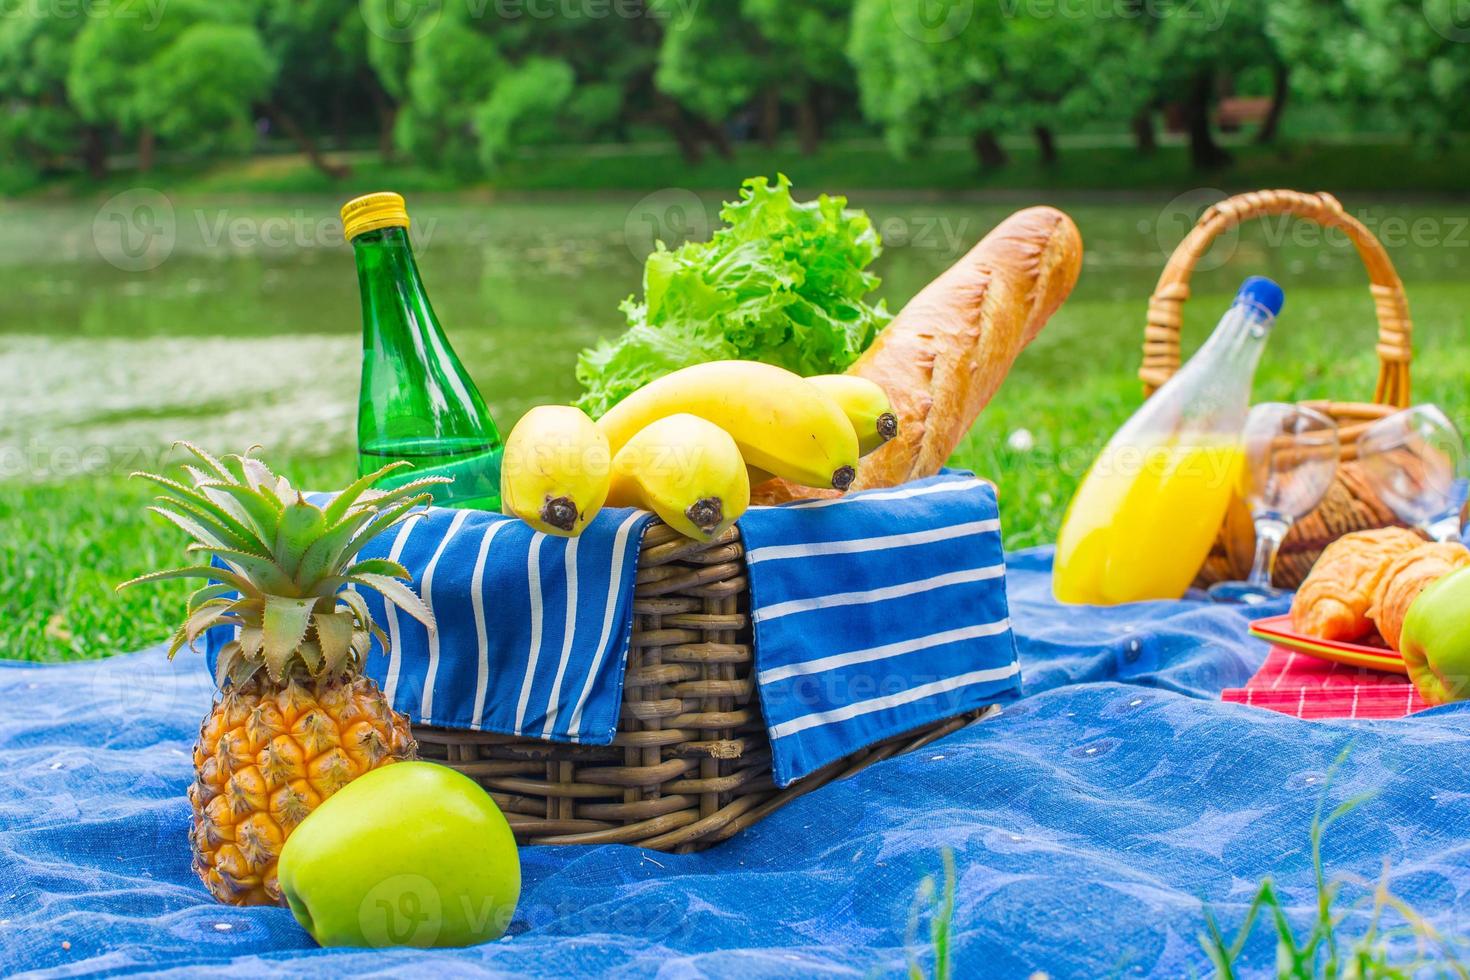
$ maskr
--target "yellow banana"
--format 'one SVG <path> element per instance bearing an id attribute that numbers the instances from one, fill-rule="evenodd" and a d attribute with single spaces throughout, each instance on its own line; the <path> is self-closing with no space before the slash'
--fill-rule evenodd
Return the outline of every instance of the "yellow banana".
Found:
<path id="1" fill-rule="evenodd" d="M 539 406 L 526 413 L 512 430 L 504 448 L 501 473 L 502 506 L 505 512 L 521 518 L 539 531 L 560 536 L 576 536 L 603 506 L 609 490 L 611 455 L 605 435 L 581 410 L 567 406 Z"/>
<path id="2" fill-rule="evenodd" d="M 734 439 L 717 425 L 691 414 L 679 413 L 656 420 L 630 438 L 613 458 L 609 504 L 615 506 L 633 506 L 653 511 L 669 525 L 689 537 L 707 541 L 722 532 L 747 510 L 751 493 L 744 462 Z"/>
<path id="3" fill-rule="evenodd" d="M 606 435 L 614 456 L 640 430 L 663 417 L 680 412 L 695 415 L 723 428 L 734 439 L 747 463 L 801 485 L 846 489 L 852 482 L 858 457 L 858 437 L 843 411 L 832 399 L 794 373 L 770 365 L 746 361 L 716 361 L 685 368 L 647 384 L 608 411 L 596 424 Z"/>
<path id="4" fill-rule="evenodd" d="M 840 406 L 858 434 L 860 455 L 865 456 L 898 434 L 898 422 L 886 393 L 880 385 L 864 377 L 846 374 L 829 374 L 805 378 L 807 382 L 816 386 Z"/>

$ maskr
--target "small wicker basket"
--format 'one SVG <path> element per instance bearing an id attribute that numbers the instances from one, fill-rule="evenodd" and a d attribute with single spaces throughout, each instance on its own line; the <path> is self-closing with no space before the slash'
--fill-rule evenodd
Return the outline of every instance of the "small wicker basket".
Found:
<path id="1" fill-rule="evenodd" d="M 754 688 L 752 639 L 744 551 L 736 526 L 711 543 L 692 541 L 657 521 L 648 528 L 640 551 L 634 595 L 634 624 L 628 656 L 619 729 L 611 746 L 574 745 L 464 730 L 414 726 L 421 757 L 449 765 L 483 784 L 505 813 L 519 842 L 534 844 L 624 843 L 673 852 L 698 850 L 724 840 L 801 795 L 883 759 L 918 748 L 1000 710 L 991 706 L 886 740 L 828 766 L 781 790 L 772 782 L 769 738 Z"/>
<path id="2" fill-rule="evenodd" d="M 1339 423 L 1343 463 L 1333 486 L 1315 511 L 1295 523 L 1282 545 L 1274 575 L 1275 585 L 1290 589 L 1299 585 L 1325 546 L 1346 532 L 1401 523 L 1370 489 L 1356 462 L 1357 437 L 1368 424 L 1410 404 L 1411 324 L 1405 289 L 1385 249 L 1376 237 L 1330 194 L 1268 189 L 1234 196 L 1209 208 L 1171 255 L 1149 302 L 1140 376 L 1149 395 L 1179 370 L 1182 308 L 1190 293 L 1189 279 L 1217 236 L 1245 222 L 1259 217 L 1289 215 L 1343 231 L 1356 248 L 1366 268 L 1378 322 L 1379 375 L 1372 402 L 1311 401 L 1303 403 L 1334 418 Z M 1204 586 L 1218 581 L 1243 579 L 1249 571 L 1254 549 L 1254 530 L 1244 502 L 1235 499 L 1220 534 L 1195 583 Z"/>

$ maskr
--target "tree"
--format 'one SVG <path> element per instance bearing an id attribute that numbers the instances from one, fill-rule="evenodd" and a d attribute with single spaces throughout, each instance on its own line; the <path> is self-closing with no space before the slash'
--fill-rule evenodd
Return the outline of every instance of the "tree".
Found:
<path id="1" fill-rule="evenodd" d="M 397 143 L 420 160 L 466 174 L 476 172 L 480 155 L 474 124 L 475 112 L 510 68 L 492 36 L 477 31 L 468 20 L 446 17 L 414 43 L 404 89 L 406 98 L 397 123 Z"/>
<path id="2" fill-rule="evenodd" d="M 1137 57 L 1141 46 L 1136 25 L 1108 13 L 1097 21 L 1072 8 L 1033 9 L 1019 3 L 975 5 L 964 19 L 937 23 L 925 19 L 925 0 L 857 0 L 848 52 L 856 69 L 864 115 L 881 126 L 892 150 L 904 157 L 936 135 L 960 135 L 970 141 L 982 169 L 1003 165 L 1008 158 L 997 137 L 1004 131 L 1031 130 L 1045 164 L 1055 161 L 1055 130 L 1081 119 L 1133 119 L 1150 97 L 1151 60 Z"/>
<path id="3" fill-rule="evenodd" d="M 499 8 L 453 0 L 433 9 L 434 26 L 413 39 L 388 40 L 389 32 L 371 23 L 367 54 L 386 92 L 401 102 L 396 130 L 397 144 L 428 164 L 470 173 L 500 164 L 517 146 L 555 139 L 585 140 L 625 137 L 631 123 L 650 122 L 669 128 L 689 158 L 698 159 L 702 143 L 723 140 L 718 128 L 686 111 L 652 84 L 662 22 L 680 8 L 669 0 L 648 0 L 634 7 L 626 0 L 613 10 L 604 5 L 568 6 L 553 17 L 540 16 L 529 6 Z"/>
<path id="4" fill-rule="evenodd" d="M 361 4 L 355 0 L 252 0 L 255 27 L 278 70 L 272 92 L 262 100 L 261 110 L 299 147 L 315 167 L 333 178 L 345 176 L 349 169 L 326 159 L 314 134 L 325 131 L 329 126 L 337 130 L 339 144 L 344 141 L 348 113 L 365 91 L 381 130 L 392 130 L 392 111 L 375 76 L 368 68 L 366 15 L 371 4 Z M 387 141 L 380 134 L 380 147 Z"/>
<path id="5" fill-rule="evenodd" d="M 155 139 L 160 135 L 202 148 L 241 144 L 250 137 L 252 103 L 269 90 L 276 70 L 248 19 L 249 10 L 237 4 L 199 0 L 171 0 L 164 15 L 150 24 L 130 5 L 101 6 L 81 30 L 72 49 L 66 84 L 67 95 L 84 120 L 138 140 L 139 169 L 146 171 L 153 165 Z M 223 59 L 215 72 L 213 59 Z"/>
<path id="6" fill-rule="evenodd" d="M 268 95 L 275 68 L 257 32 L 247 24 L 204 23 L 188 27 L 147 65 L 153 80 L 138 91 L 136 110 L 141 121 L 167 143 L 201 149 L 247 150 L 255 138 L 250 105 Z"/>
<path id="7" fill-rule="evenodd" d="M 1222 82 L 1253 66 L 1270 65 L 1278 60 L 1264 26 L 1270 4 L 1263 0 L 1238 0 L 1212 8 L 1200 4 L 1164 8 L 1143 25 L 1150 35 L 1153 60 L 1157 68 L 1157 92 L 1160 98 L 1181 101 L 1193 166 L 1203 171 L 1229 163 L 1232 157 L 1215 141 L 1211 119 Z"/>
<path id="8" fill-rule="evenodd" d="M 844 56 L 852 0 L 736 0 L 720 4 L 700 4 L 668 27 L 660 47 L 656 80 L 658 87 L 705 120 L 724 120 L 747 105 L 757 105 L 758 130 L 764 142 L 772 144 L 778 131 L 783 107 L 793 108 L 803 153 L 816 151 L 826 116 L 824 94 L 853 90 L 852 72 Z"/>
<path id="9" fill-rule="evenodd" d="M 486 100 L 475 110 L 472 126 L 479 141 L 481 163 L 490 168 L 500 163 L 503 153 L 519 141 L 535 142 L 549 138 L 552 133 L 550 120 L 571 96 L 575 83 L 573 71 L 566 62 L 548 58 L 530 58 L 523 64 L 507 72 L 497 83 Z"/>
<path id="10" fill-rule="evenodd" d="M 845 53 L 852 17 L 852 0 L 742 0 L 742 9 L 771 48 L 782 71 L 782 95 L 796 110 L 798 136 L 804 153 L 813 153 L 833 112 L 831 106 L 851 105 L 856 94 L 856 81 Z"/>
<path id="11" fill-rule="evenodd" d="M 1313 0 L 1282 0 L 1269 6 L 1267 29 L 1285 62 L 1301 68 L 1292 74 L 1292 87 L 1304 96 L 1361 106 L 1385 107 L 1421 140 L 1444 141 L 1451 133 L 1464 129 L 1470 112 L 1470 26 L 1455 19 L 1455 0 Z"/>
<path id="12" fill-rule="evenodd" d="M 90 173 L 99 177 L 105 170 L 106 160 L 104 134 L 95 127 L 88 126 L 67 98 L 66 83 L 72 46 L 84 19 L 60 14 L 54 5 L 22 5 L 0 19 L 0 102 L 6 109 L 0 116 L 0 155 L 19 165 L 37 171 L 50 170 L 66 158 L 80 153 Z"/>
<path id="13" fill-rule="evenodd" d="M 1092 7 L 1089 12 L 1065 6 L 1027 10 L 1017 3 L 1005 17 L 994 99 L 999 105 L 998 115 L 1007 130 L 1031 130 L 1043 166 L 1053 166 L 1057 161 L 1055 134 L 1080 123 L 1109 122 L 1132 124 L 1147 110 L 1155 64 L 1147 55 L 1147 37 L 1134 17 L 1118 17 L 1118 7 Z"/>
<path id="14" fill-rule="evenodd" d="M 403 107 L 409 102 L 408 75 L 413 59 L 413 46 L 395 37 L 385 4 L 364 2 L 360 4 L 361 18 L 360 25 L 364 31 L 364 56 L 372 82 L 369 93 L 374 100 L 380 126 L 379 149 L 384 158 L 391 158 L 399 141 L 398 131 Z M 425 10 L 425 15 L 438 16 L 435 8 Z"/>
<path id="15" fill-rule="evenodd" d="M 696 119 L 718 125 L 761 92 L 776 93 L 777 70 L 760 35 L 743 15 L 737 1 L 720 4 L 703 4 L 666 30 L 659 49 L 655 83 L 659 91 L 669 96 Z M 768 110 L 763 120 L 762 133 L 768 140 L 775 136 Z"/>
<path id="16" fill-rule="evenodd" d="M 946 130 L 970 138 L 982 168 L 1003 165 L 1007 160 L 995 133 L 993 66 L 999 55 L 988 42 L 1000 20 L 998 9 L 986 3 L 975 9 L 986 18 L 970 38 L 944 37 L 949 31 L 920 31 L 919 0 L 856 0 L 847 52 L 857 74 L 862 109 L 867 118 L 881 127 L 891 152 L 903 159 L 933 137 Z"/>

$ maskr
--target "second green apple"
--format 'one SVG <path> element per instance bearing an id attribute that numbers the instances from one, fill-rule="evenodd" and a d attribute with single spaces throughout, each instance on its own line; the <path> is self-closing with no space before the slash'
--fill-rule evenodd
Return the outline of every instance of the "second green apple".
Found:
<path id="1" fill-rule="evenodd" d="M 1436 705 L 1470 697 L 1470 573 L 1470 568 L 1464 568 L 1447 575 L 1426 588 L 1413 602 L 1405 618 L 1400 641 L 1400 651 L 1411 679 L 1424 699 Z"/>

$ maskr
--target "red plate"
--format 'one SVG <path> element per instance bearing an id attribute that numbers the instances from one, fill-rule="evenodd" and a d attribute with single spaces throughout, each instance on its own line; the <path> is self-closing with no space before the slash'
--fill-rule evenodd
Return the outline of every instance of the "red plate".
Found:
<path id="1" fill-rule="evenodd" d="M 1251 634 L 1276 645 L 1331 661 L 1406 675 L 1407 670 L 1401 657 L 1397 652 L 1385 647 L 1326 640 L 1294 631 L 1291 627 L 1291 616 L 1286 614 L 1253 621 L 1249 628 Z"/>

